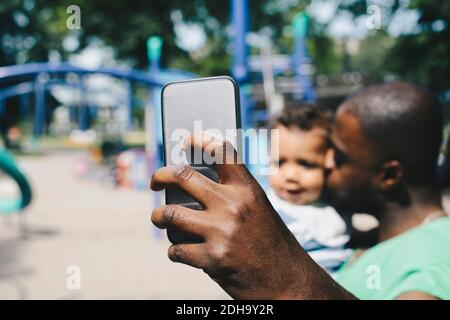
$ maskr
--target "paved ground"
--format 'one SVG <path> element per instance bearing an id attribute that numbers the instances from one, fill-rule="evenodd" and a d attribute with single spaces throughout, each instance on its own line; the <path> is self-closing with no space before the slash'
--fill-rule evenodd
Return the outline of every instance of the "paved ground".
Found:
<path id="1" fill-rule="evenodd" d="M 181 299 L 216 299 L 229 297 L 201 271 L 170 262 L 166 254 L 168 242 L 157 238 L 148 218 L 152 204 L 150 192 L 116 189 L 111 189 L 95 181 L 76 178 L 74 174 L 74 162 L 80 153 L 53 153 L 42 157 L 21 159 L 29 175 L 35 191 L 35 201 L 27 213 L 27 222 L 30 232 L 27 239 L 22 238 L 18 228 L 18 220 L 14 217 L 0 219 L 0 298 L 15 299 L 162 299 L 166 298 Z M 69 290 L 66 283 L 77 284 L 73 281 L 75 273 L 67 274 L 67 268 L 72 265 L 80 266 L 81 275 L 81 290 Z"/>

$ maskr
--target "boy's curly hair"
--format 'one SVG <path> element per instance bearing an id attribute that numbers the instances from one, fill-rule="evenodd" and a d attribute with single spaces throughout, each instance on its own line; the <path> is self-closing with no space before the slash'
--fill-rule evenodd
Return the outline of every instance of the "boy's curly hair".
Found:
<path id="1" fill-rule="evenodd" d="M 314 128 L 323 128 L 330 134 L 333 120 L 333 116 L 330 112 L 326 112 L 319 110 L 318 106 L 309 103 L 293 102 L 289 102 L 280 113 L 270 121 L 270 127 L 275 128 L 278 124 L 287 128 L 295 127 L 304 131 L 308 131 Z"/>

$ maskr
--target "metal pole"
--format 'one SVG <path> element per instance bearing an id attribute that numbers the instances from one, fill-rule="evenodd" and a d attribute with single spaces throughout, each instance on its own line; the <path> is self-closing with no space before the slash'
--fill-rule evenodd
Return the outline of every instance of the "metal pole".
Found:
<path id="1" fill-rule="evenodd" d="M 86 94 L 86 90 L 84 82 L 83 76 L 79 75 L 79 85 L 80 95 L 79 116 L 79 129 L 83 131 L 87 130 L 89 126 L 89 121 L 88 106 L 88 102 L 85 96 Z"/>
<path id="2" fill-rule="evenodd" d="M 153 88 L 149 88 L 148 99 L 148 103 L 145 110 L 145 120 L 146 142 L 146 152 L 150 160 L 149 167 L 150 173 L 153 173 L 157 169 L 163 165 L 162 151 L 163 147 L 162 129 L 161 118 L 162 120 L 161 109 L 161 87 L 155 87 Z M 160 61 L 162 45 L 162 37 L 154 36 L 147 39 L 147 53 L 149 61 L 149 73 L 156 74 L 160 72 Z M 156 191 L 153 195 L 153 206 L 156 207 L 160 206 L 162 202 L 162 195 Z M 162 233 L 160 229 L 153 227 L 152 226 L 153 234 L 157 240 L 162 239 Z"/>
<path id="3" fill-rule="evenodd" d="M 303 11 L 294 16 L 292 25 L 295 42 L 294 60 L 295 72 L 300 91 L 296 98 L 303 101 L 312 102 L 316 101 L 316 95 L 310 77 L 312 74 L 312 64 L 307 52 L 306 39 L 308 27 L 308 17 Z"/>
<path id="4" fill-rule="evenodd" d="M 26 93 L 27 94 L 22 94 L 19 96 L 20 102 L 20 117 L 27 118 L 28 114 L 28 94 Z"/>
<path id="5" fill-rule="evenodd" d="M 0 94 L 0 121 L 4 119 L 1 119 L 4 117 L 5 107 L 5 102 L 3 98 L 1 96 L 1 92 Z"/>
<path id="6" fill-rule="evenodd" d="M 7 126 L 5 114 L 5 101 L 2 96 L 0 90 L 0 137 L 4 139 L 5 148 L 6 146 L 7 148 Z"/>
<path id="7" fill-rule="evenodd" d="M 248 82 L 248 67 L 247 60 L 248 48 L 246 42 L 246 37 L 248 30 L 248 0 L 231 0 L 231 8 L 232 34 L 233 53 L 232 62 L 232 75 L 241 87 L 240 94 L 242 128 L 249 128 L 251 125 L 249 114 L 249 103 L 248 98 L 244 92 L 242 86 Z"/>
<path id="8" fill-rule="evenodd" d="M 149 90 L 148 104 L 146 109 L 146 124 L 147 144 L 146 149 L 155 167 L 150 170 L 153 171 L 161 166 L 162 166 L 162 140 L 163 142 L 161 124 L 162 119 L 161 112 L 161 87 L 155 87 Z M 163 41 L 161 37 L 157 36 L 152 36 L 147 39 L 147 54 L 149 62 L 149 72 L 155 74 L 160 73 L 160 61 L 162 50 Z M 147 121 L 153 121 L 153 123 L 148 123 Z M 153 110 L 149 109 L 153 106 Z"/>
<path id="9" fill-rule="evenodd" d="M 247 57 L 248 50 L 246 42 L 246 35 L 248 31 L 248 0 L 231 0 L 231 10 L 233 30 L 232 38 L 233 45 L 233 49 L 232 72 L 235 79 L 240 83 L 245 82 L 248 76 Z"/>
<path id="10" fill-rule="evenodd" d="M 128 130 L 132 129 L 133 125 L 133 97 L 132 86 L 130 81 L 126 81 L 126 87 L 127 95 L 126 99 L 127 117 L 127 128 Z"/>
<path id="11" fill-rule="evenodd" d="M 162 45 L 163 42 L 161 37 L 159 36 L 152 36 L 147 39 L 147 54 L 150 64 L 150 72 L 156 72 L 160 70 L 160 61 Z"/>
<path id="12" fill-rule="evenodd" d="M 34 129 L 34 135 L 37 137 L 41 136 L 44 132 L 45 120 L 45 85 L 42 80 L 42 76 L 40 73 L 35 80 L 35 106 Z"/>

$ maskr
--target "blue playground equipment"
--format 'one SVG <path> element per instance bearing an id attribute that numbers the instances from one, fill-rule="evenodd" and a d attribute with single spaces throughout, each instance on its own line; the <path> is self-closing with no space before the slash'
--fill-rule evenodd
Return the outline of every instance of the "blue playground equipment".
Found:
<path id="1" fill-rule="evenodd" d="M 308 16 L 303 12 L 299 12 L 294 17 L 292 24 L 292 28 L 295 41 L 295 51 L 293 57 L 293 62 L 295 69 L 296 78 L 302 93 L 296 96 L 297 100 L 303 100 L 308 102 L 312 102 L 316 101 L 316 95 L 309 76 L 307 75 L 313 72 L 306 69 L 310 69 L 312 65 L 311 60 L 308 55 L 306 46 L 306 42 L 309 20 Z"/>
<path id="2" fill-rule="evenodd" d="M 45 132 L 46 98 L 45 92 L 57 85 L 65 85 L 81 91 L 81 98 L 89 91 L 85 84 L 84 77 L 93 74 L 101 74 L 120 79 L 128 83 L 128 98 L 126 102 L 129 115 L 129 127 L 131 127 L 131 111 L 133 107 L 132 88 L 131 83 L 136 82 L 146 85 L 151 89 L 150 105 L 154 106 L 155 117 L 156 145 L 160 145 L 162 141 L 160 126 L 160 90 L 165 83 L 176 80 L 180 80 L 198 77 L 191 73 L 179 70 L 167 69 L 160 69 L 160 62 L 162 42 L 161 37 L 153 36 L 147 40 L 147 50 L 149 62 L 149 73 L 136 70 L 123 70 L 108 68 L 87 69 L 64 63 L 53 64 L 49 63 L 33 63 L 4 67 L 0 67 L 0 85 L 18 80 L 19 83 L 7 87 L 3 86 L 0 90 L 0 118 L 4 111 L 6 99 L 16 96 L 25 97 L 30 94 L 34 94 L 34 134 L 37 138 Z M 249 27 L 249 5 L 248 0 L 231 0 L 231 16 L 233 31 L 232 43 L 233 47 L 233 53 L 231 71 L 233 76 L 241 87 L 242 127 L 247 128 L 255 127 L 252 115 L 254 104 L 250 97 L 250 81 L 248 63 L 248 46 L 246 39 Z M 294 70 L 300 94 L 295 97 L 299 100 L 314 101 L 316 97 L 310 78 L 305 71 L 311 64 L 306 47 L 306 39 L 308 27 L 308 16 L 303 12 L 299 12 L 293 19 L 292 25 L 295 42 L 294 52 L 289 66 Z M 90 110 L 96 106 L 82 105 L 79 109 L 79 127 L 82 131 L 87 129 Z M 65 79 L 56 77 L 71 73 L 77 75 L 78 83 L 68 83 Z M 21 111 L 27 112 L 26 99 L 21 99 Z M 29 79 L 24 81 L 19 79 Z"/>
<path id="3" fill-rule="evenodd" d="M 175 79 L 184 79 L 191 78 L 196 76 L 190 73 L 182 71 L 169 69 L 150 74 L 135 70 L 121 70 L 109 68 L 87 69 L 74 66 L 67 63 L 52 64 L 48 63 L 32 63 L 28 64 L 18 65 L 0 68 L 0 85 L 8 80 L 20 79 L 22 77 L 32 77 L 33 79 L 28 82 L 24 82 L 4 88 L 0 89 L 0 117 L 3 113 L 5 100 L 12 97 L 34 93 L 35 99 L 35 110 L 34 135 L 39 136 L 44 133 L 45 115 L 45 91 L 49 90 L 52 86 L 64 84 L 71 86 L 77 87 L 83 92 L 90 90 L 84 86 L 83 80 L 83 76 L 91 74 L 101 74 L 131 82 L 139 82 L 152 88 L 161 87 L 168 81 Z M 45 75 L 63 75 L 69 73 L 76 74 L 80 82 L 76 85 L 68 83 L 61 79 L 47 79 Z M 87 129 L 87 111 L 86 107 L 82 107 L 83 112 L 80 118 L 80 129 L 84 130 Z M 132 106 L 130 98 L 128 107 L 130 111 Z"/>
<path id="4" fill-rule="evenodd" d="M 127 94 L 125 101 L 128 114 L 128 127 L 132 128 L 132 110 L 134 106 L 132 94 L 132 83 L 140 83 L 150 88 L 150 94 L 148 106 L 152 106 L 153 117 L 154 121 L 151 136 L 151 148 L 147 151 L 154 160 L 156 168 L 162 164 L 161 153 L 162 140 L 160 100 L 161 89 L 168 82 L 198 77 L 194 74 L 179 70 L 160 68 L 162 41 L 160 37 L 154 36 L 147 39 L 147 50 L 149 62 L 149 72 L 134 70 L 122 70 L 111 68 L 99 68 L 91 69 L 78 67 L 67 63 L 31 63 L 0 68 L 0 117 L 4 116 L 5 102 L 12 97 L 20 96 L 21 112 L 28 113 L 27 96 L 34 95 L 34 121 L 33 132 L 37 139 L 45 133 L 46 104 L 46 92 L 55 86 L 64 85 L 81 92 L 82 102 L 78 109 L 79 129 L 86 130 L 89 126 L 89 117 L 95 114 L 96 106 L 89 106 L 83 97 L 92 90 L 85 85 L 85 78 L 93 74 L 100 74 L 119 79 L 127 83 Z M 255 104 L 251 97 L 251 87 L 248 63 L 249 58 L 246 37 L 249 27 L 249 0 L 231 0 L 231 17 L 233 29 L 233 35 L 232 39 L 233 51 L 231 71 L 233 76 L 240 86 L 241 112 L 242 125 L 244 129 L 255 127 Z M 292 24 L 295 41 L 295 49 L 288 67 L 295 71 L 295 77 L 300 89 L 296 99 L 307 101 L 314 101 L 316 97 L 310 78 L 305 71 L 311 64 L 306 48 L 306 38 L 308 26 L 308 18 L 305 13 L 301 12 L 295 16 Z M 76 75 L 75 82 L 69 82 L 64 76 L 68 74 Z"/>
<path id="5" fill-rule="evenodd" d="M 249 54 L 248 45 L 246 39 L 249 29 L 249 0 L 231 0 L 232 42 L 233 47 L 232 66 L 231 65 L 232 74 L 240 87 L 241 123 L 243 129 L 256 128 L 256 122 L 260 120 L 267 121 L 269 117 L 267 110 L 268 105 L 264 111 L 255 109 L 255 103 L 251 98 L 251 80 L 249 66 Z M 312 64 L 308 54 L 306 43 L 309 19 L 305 12 L 299 12 L 294 17 L 292 23 L 292 27 L 294 39 L 294 52 L 286 65 L 276 70 L 272 67 L 273 71 L 280 73 L 285 70 L 290 69 L 294 71 L 296 84 L 299 90 L 294 97 L 297 101 L 316 102 L 316 94 L 310 78 L 312 71 Z M 261 155 L 268 155 L 268 141 L 264 137 L 253 142 L 244 144 L 245 149 L 244 155 L 256 154 Z M 262 169 L 268 165 L 250 163 L 246 157 L 244 161 L 247 165 L 250 171 L 259 181 L 264 186 L 267 182 L 265 175 L 260 175 Z"/>
<path id="6" fill-rule="evenodd" d="M 244 129 L 254 127 L 254 121 L 252 115 L 254 112 L 254 105 L 249 97 L 250 90 L 248 89 L 250 82 L 248 62 L 248 45 L 246 41 L 246 36 L 249 29 L 249 4 L 248 0 L 231 0 L 231 17 L 233 34 L 232 45 L 233 43 L 232 74 L 240 86 L 241 98 L 241 113 L 242 126 Z M 307 51 L 306 43 L 309 19 L 305 12 L 299 12 L 294 17 L 292 23 L 292 27 L 294 39 L 294 52 L 288 64 L 285 68 L 290 68 L 294 70 L 297 84 L 300 93 L 295 96 L 295 99 L 300 101 L 313 102 L 316 100 L 316 94 L 309 75 L 312 64 Z M 267 113 L 262 116 L 267 120 Z"/>
<path id="7" fill-rule="evenodd" d="M 46 92 L 57 86 L 66 86 L 81 93 L 81 100 L 78 109 L 78 125 L 80 130 L 88 130 L 90 117 L 95 117 L 98 106 L 90 105 L 85 97 L 95 90 L 86 86 L 86 78 L 95 73 L 122 80 L 125 84 L 127 94 L 123 97 L 117 96 L 117 100 L 124 101 L 128 115 L 127 128 L 132 130 L 132 109 L 136 107 L 133 97 L 133 83 L 139 83 L 149 88 L 149 96 L 146 106 L 151 113 L 152 123 L 147 130 L 149 144 L 146 151 L 150 161 L 150 172 L 162 165 L 161 90 L 165 84 L 172 81 L 196 78 L 197 75 L 184 71 L 172 69 L 161 69 L 160 64 L 162 41 L 160 37 L 154 36 L 147 39 L 147 51 L 149 63 L 149 72 L 134 70 L 123 70 L 103 67 L 90 69 L 76 66 L 64 62 L 55 64 L 46 62 L 0 67 L 0 119 L 5 116 L 6 100 L 15 97 L 20 97 L 20 114 L 25 117 L 30 113 L 29 96 L 34 97 L 33 128 L 34 142 L 46 132 Z M 255 128 L 258 117 L 267 120 L 268 113 L 258 114 L 251 96 L 251 80 L 249 68 L 249 52 L 246 38 L 249 28 L 249 0 L 231 0 L 231 18 L 233 30 L 232 44 L 233 48 L 231 72 L 240 87 L 241 117 L 243 129 Z M 317 98 L 307 70 L 311 65 L 306 46 L 306 40 L 308 25 L 308 17 L 300 11 L 295 17 L 292 24 L 295 41 L 294 52 L 286 68 L 293 70 L 299 93 L 295 98 L 301 101 L 313 101 Z M 0 214 L 9 214 L 22 211 L 32 200 L 32 191 L 26 177 L 20 170 L 11 155 L 5 151 L 0 151 L 0 169 L 15 180 L 19 187 L 21 195 L 18 199 L 1 199 L 0 204 Z M 258 170 L 258 166 L 249 166 L 251 171 Z M 155 206 L 161 199 L 155 194 Z M 259 142 L 255 152 L 261 152 Z M 274 72 L 283 72 L 278 67 Z M 108 93 L 115 96 L 114 91 Z M 260 180 L 264 185 L 264 177 Z M 77 111 L 71 107 L 71 112 Z M 75 76 L 65 77 L 70 74 Z"/>
<path id="8" fill-rule="evenodd" d="M 152 106 L 153 124 L 149 125 L 154 129 L 150 134 L 152 148 L 148 149 L 151 171 L 162 165 L 162 155 L 159 151 L 162 145 L 160 95 L 162 87 L 168 82 L 198 77 L 194 74 L 176 69 L 159 69 L 161 42 L 157 37 L 151 37 L 149 41 L 149 57 L 151 65 L 150 72 L 145 72 L 134 70 L 122 70 L 110 68 L 101 68 L 91 69 L 78 67 L 67 63 L 52 64 L 48 63 L 33 63 L 4 67 L 0 67 L 0 117 L 5 117 L 5 102 L 12 97 L 20 96 L 20 109 L 21 115 L 26 116 L 29 109 L 27 96 L 34 94 L 33 133 L 35 140 L 45 134 L 46 108 L 46 92 L 55 86 L 66 86 L 81 93 L 81 97 L 85 97 L 92 90 L 85 85 L 85 77 L 94 74 L 100 74 L 119 79 L 125 82 L 128 93 L 125 98 L 126 105 L 128 112 L 128 129 L 132 127 L 132 110 L 134 106 L 132 94 L 132 83 L 140 83 L 150 88 L 150 94 L 148 106 Z M 5 151 L 0 151 L 0 170 L 15 180 L 21 192 L 21 197 L 17 199 L 1 199 L 0 204 L 0 214 L 8 214 L 19 212 L 30 203 L 32 195 L 30 186 L 25 176 L 18 168 L 11 154 Z M 79 130 L 86 130 L 89 126 L 89 115 L 95 114 L 94 110 L 98 106 L 89 106 L 83 98 L 82 104 L 79 108 Z M 76 75 L 77 82 L 68 81 L 65 76 L 69 74 Z"/>

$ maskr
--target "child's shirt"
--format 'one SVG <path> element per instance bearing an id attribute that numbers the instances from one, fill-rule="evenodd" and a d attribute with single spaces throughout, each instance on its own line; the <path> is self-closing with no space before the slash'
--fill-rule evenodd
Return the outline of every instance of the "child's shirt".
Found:
<path id="1" fill-rule="evenodd" d="M 350 238 L 347 232 L 346 224 L 339 214 L 332 207 L 318 203 L 309 205 L 294 205 L 278 197 L 272 189 L 268 190 L 267 195 L 274 208 L 288 228 L 294 235 L 305 251 L 322 267 L 329 273 L 332 274 L 339 269 L 342 264 L 348 259 L 352 251 L 345 247 Z"/>

